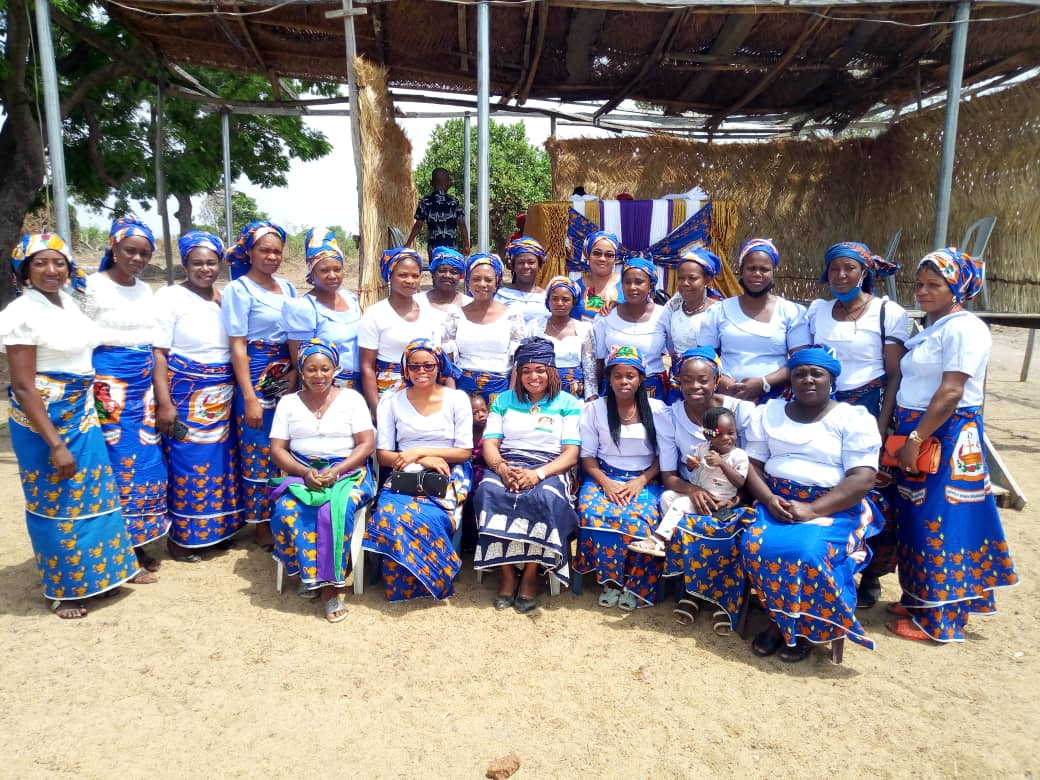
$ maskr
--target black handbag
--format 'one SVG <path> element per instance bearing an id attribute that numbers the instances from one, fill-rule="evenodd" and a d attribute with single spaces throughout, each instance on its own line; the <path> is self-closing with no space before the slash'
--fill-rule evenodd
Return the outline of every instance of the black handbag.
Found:
<path id="1" fill-rule="evenodd" d="M 387 484 L 387 489 L 395 493 L 413 496 L 428 496 L 442 498 L 446 496 L 449 480 L 448 476 L 431 469 L 424 469 L 420 471 L 392 471 Z"/>

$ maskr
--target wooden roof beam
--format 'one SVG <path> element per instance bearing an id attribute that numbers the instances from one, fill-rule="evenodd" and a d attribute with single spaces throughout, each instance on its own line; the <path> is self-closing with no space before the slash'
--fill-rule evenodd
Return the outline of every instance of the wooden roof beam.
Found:
<path id="1" fill-rule="evenodd" d="M 537 38 L 535 44 L 534 52 L 528 68 L 526 79 L 517 97 L 517 105 L 522 106 L 528 99 L 541 60 L 548 23 L 549 9 L 549 0 L 543 0 L 538 6 Z"/>
<path id="2" fill-rule="evenodd" d="M 595 120 L 614 109 L 629 95 L 633 92 L 652 70 L 660 65 L 675 36 L 676 32 L 685 16 L 685 10 L 676 10 L 671 13 L 660 35 L 653 51 L 645 58 L 642 65 L 636 75 L 609 100 L 593 114 Z"/>
<path id="3" fill-rule="evenodd" d="M 798 36 L 785 53 L 781 56 L 772 70 L 765 74 L 762 79 L 739 99 L 727 108 L 717 113 L 705 123 L 705 129 L 714 130 L 729 116 L 738 112 L 760 95 L 777 79 L 782 75 L 789 64 L 827 21 L 828 9 L 824 9 L 820 14 L 810 17 Z"/>
<path id="4" fill-rule="evenodd" d="M 828 70 L 810 75 L 801 78 L 796 88 L 789 93 L 788 98 L 794 104 L 824 84 L 837 71 L 841 70 L 858 54 L 864 51 L 867 44 L 882 25 L 880 21 L 859 22 L 841 48 L 833 52 L 824 63 Z"/>
<path id="5" fill-rule="evenodd" d="M 508 103 L 510 99 L 518 95 L 521 89 L 526 82 L 527 71 L 530 66 L 531 42 L 534 20 L 534 6 L 530 4 L 525 7 L 526 26 L 524 42 L 522 54 L 521 71 L 517 83 L 509 93 L 503 95 L 499 102 L 500 104 L 504 104 Z"/>
<path id="6" fill-rule="evenodd" d="M 461 71 L 466 74 L 469 70 L 468 42 L 467 23 L 467 5 L 460 3 L 457 7 L 457 27 L 458 41 L 460 52 L 459 66 Z"/>
<path id="7" fill-rule="evenodd" d="M 720 31 L 709 50 L 710 55 L 725 59 L 733 55 L 751 32 L 761 17 L 753 14 L 728 14 Z M 715 73 L 706 71 L 694 75 L 675 99 L 676 103 L 694 103 L 706 92 L 716 77 Z"/>

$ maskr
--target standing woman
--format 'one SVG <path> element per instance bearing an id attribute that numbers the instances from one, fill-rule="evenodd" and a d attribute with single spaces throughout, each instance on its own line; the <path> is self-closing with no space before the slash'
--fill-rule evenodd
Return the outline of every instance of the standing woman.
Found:
<path id="1" fill-rule="evenodd" d="M 285 298 L 283 305 L 283 314 L 290 355 L 295 364 L 301 344 L 318 339 L 335 345 L 340 361 L 336 376 L 337 386 L 359 390 L 361 386 L 357 340 L 361 309 L 357 296 L 351 291 L 343 289 L 344 259 L 334 233 L 324 228 L 311 228 L 306 235 L 305 248 L 307 267 L 307 280 L 313 288 L 302 296 Z"/>
<path id="2" fill-rule="evenodd" d="M 591 323 L 584 320 L 573 318 L 572 314 L 580 296 L 579 288 L 565 276 L 555 276 L 548 282 L 545 298 L 545 307 L 549 310 L 527 323 L 527 337 L 544 337 L 552 344 L 563 389 L 578 398 L 588 401 L 599 397 L 595 379 L 597 371 Z"/>
<path id="3" fill-rule="evenodd" d="M 270 459 L 269 434 L 278 397 L 295 388 L 297 378 L 290 359 L 282 314 L 285 300 L 296 296 L 296 289 L 290 282 L 275 275 L 282 262 L 286 233 L 281 227 L 268 221 L 254 221 L 243 228 L 236 244 L 228 251 L 232 280 L 224 289 L 221 304 L 223 321 L 229 337 L 232 365 L 238 389 L 234 402 L 239 454 L 239 492 L 245 522 L 256 526 L 256 543 L 270 552 L 274 545 L 269 524 L 272 508 L 266 489 L 267 480 L 279 474 Z"/>
<path id="4" fill-rule="evenodd" d="M 458 284 L 465 275 L 467 264 L 463 255 L 452 247 L 439 246 L 431 250 L 429 267 L 433 284 L 431 289 L 415 295 L 416 303 L 426 308 L 432 320 L 436 322 L 436 336 L 440 334 L 444 324 L 450 314 L 459 312 L 463 306 L 472 301 L 470 296 L 458 291 Z"/>
<path id="5" fill-rule="evenodd" d="M 619 258 L 620 243 L 616 235 L 603 231 L 598 231 L 587 236 L 583 252 L 588 269 L 578 282 L 580 294 L 579 303 L 573 315 L 587 321 L 591 321 L 599 314 L 612 308 L 615 302 L 622 298 L 621 283 L 621 274 L 616 271 L 616 264 Z"/>
<path id="6" fill-rule="evenodd" d="M 700 327 L 708 308 L 718 303 L 721 295 L 709 287 L 721 270 L 721 260 L 717 255 L 705 249 L 697 249 L 684 254 L 677 269 L 676 293 L 665 306 L 669 313 L 667 323 L 668 349 L 672 359 L 672 367 L 668 397 L 670 403 L 681 399 L 682 395 L 679 389 L 678 358 L 684 353 L 699 346 Z"/>
<path id="7" fill-rule="evenodd" d="M 1018 582 L 990 485 L 984 443 L 983 417 L 984 383 L 992 341 L 986 324 L 962 307 L 982 289 L 985 265 L 952 247 L 925 255 L 916 269 L 916 299 L 926 316 L 926 327 L 907 341 L 895 414 L 895 433 L 908 436 L 899 454 L 895 508 L 899 518 L 899 575 L 903 593 L 901 602 L 890 610 L 900 617 L 887 627 L 902 638 L 962 642 L 969 615 L 995 612 L 994 590 Z M 935 436 L 942 446 L 938 469 L 934 474 L 920 473 L 916 467 L 923 441 Z"/>
<path id="8" fill-rule="evenodd" d="M 622 289 L 625 297 L 607 314 L 596 319 L 593 326 L 595 354 L 599 363 L 598 376 L 602 378 L 602 364 L 614 346 L 630 346 L 638 348 L 646 363 L 645 387 L 650 397 L 664 401 L 667 376 L 663 359 L 667 340 L 665 309 L 654 302 L 653 295 L 657 282 L 657 269 L 649 259 L 634 257 L 625 261 L 622 274 Z"/>
<path id="9" fill-rule="evenodd" d="M 873 294 L 877 279 L 894 274 L 900 266 L 874 254 L 864 243 L 844 242 L 830 247 L 825 254 L 821 281 L 829 285 L 834 300 L 815 299 L 809 307 L 807 317 L 812 342 L 831 346 L 842 365 L 842 372 L 837 382 L 836 400 L 865 407 L 877 419 L 879 431 L 884 435 L 891 422 L 901 377 L 899 363 L 906 351 L 904 344 L 909 336 L 907 311 L 897 303 Z"/>
<path id="10" fill-rule="evenodd" d="M 380 466 L 396 472 L 430 470 L 449 477 L 444 496 L 393 492 L 394 475 L 383 484 L 362 547 L 383 556 L 382 571 L 386 598 L 392 601 L 430 596 L 439 600 L 453 596 L 453 583 L 462 563 L 451 543 L 461 521 L 463 505 L 469 493 L 472 476 L 472 410 L 467 394 L 443 385 L 454 371 L 444 352 L 429 339 L 418 339 L 407 344 L 400 358 L 404 373 L 404 387 L 393 390 L 379 403 L 377 413 L 377 455 Z"/>
<path id="11" fill-rule="evenodd" d="M 203 231 L 192 231 L 179 238 L 178 247 L 187 278 L 180 285 L 163 287 L 154 295 L 157 317 L 153 354 L 155 363 L 153 381 L 156 404 L 156 426 L 163 437 L 169 477 L 168 501 L 172 522 L 166 548 L 174 560 L 193 564 L 202 560 L 194 550 L 210 548 L 229 539 L 243 526 L 238 491 L 236 438 L 231 428 L 235 385 L 227 333 L 221 315 L 221 297 L 214 284 L 220 274 L 225 247 L 217 236 Z"/>
<path id="12" fill-rule="evenodd" d="M 401 247 L 385 250 L 381 260 L 381 277 L 389 288 L 388 297 L 369 306 L 362 317 L 358 333 L 362 387 L 362 392 L 374 417 L 379 396 L 388 390 L 398 386 L 402 379 L 402 368 L 399 360 L 405 346 L 415 339 L 439 339 L 439 319 L 419 304 L 415 297 L 419 287 L 421 263 L 418 253 L 413 249 Z"/>
<path id="13" fill-rule="evenodd" d="M 745 292 L 709 309 L 702 323 L 698 340 L 700 344 L 714 347 L 721 357 L 723 376 L 719 391 L 760 404 L 770 398 L 779 397 L 789 383 L 789 374 L 786 364 L 788 354 L 811 343 L 804 307 L 772 293 L 775 272 L 779 265 L 780 257 L 776 247 L 770 239 L 751 239 L 742 246 L 739 255 L 739 283 Z"/>
<path id="14" fill-rule="evenodd" d="M 597 583 L 604 587 L 598 602 L 603 607 L 617 606 L 626 611 L 654 604 L 662 567 L 651 557 L 628 549 L 629 544 L 638 539 L 650 539 L 660 518 L 660 495 L 657 430 L 668 425 L 668 411 L 663 401 L 649 398 L 644 386 L 645 366 L 638 349 L 630 346 L 614 347 L 606 360 L 607 380 L 606 396 L 584 406 L 581 417 L 581 464 L 584 477 L 578 497 L 579 530 L 575 570 L 580 573 L 595 572 Z"/>
<path id="15" fill-rule="evenodd" d="M 45 597 L 58 617 L 66 619 L 84 618 L 87 613 L 82 600 L 100 595 L 131 579 L 139 571 L 131 540 L 121 513 L 119 498 L 91 394 L 93 375 L 91 351 L 100 338 L 99 330 L 80 310 L 64 287 L 70 281 L 75 289 L 84 289 L 83 273 L 73 263 L 66 243 L 56 234 L 25 234 L 12 254 L 12 266 L 22 293 L 0 313 L 0 337 L 5 347 L 11 376 L 9 430 L 24 493 L 26 523 Z"/>
<path id="16" fill-rule="evenodd" d="M 568 558 L 570 537 L 579 524 L 572 505 L 570 471 L 577 462 L 580 447 L 579 422 L 582 402 L 562 390 L 552 345 L 543 338 L 525 339 L 517 351 L 511 389 L 494 399 L 484 432 L 484 459 L 488 468 L 474 495 L 474 511 L 478 524 L 478 544 L 473 563 L 477 570 L 497 568 L 502 572 L 494 607 L 499 610 L 513 606 L 521 615 L 535 609 L 540 569 L 551 571 L 566 586 L 570 581 Z M 522 576 L 517 577 L 517 567 L 522 567 Z"/>
<path id="17" fill-rule="evenodd" d="M 496 255 L 483 253 L 471 255 L 466 275 L 467 292 L 473 297 L 473 301 L 463 307 L 459 313 L 451 314 L 445 322 L 442 338 L 442 346 L 462 372 L 456 386 L 465 393 L 479 392 L 489 405 L 498 394 L 508 390 L 513 353 L 524 337 L 525 327 L 522 313 L 494 299 L 503 274 L 502 262 Z"/>
<path id="18" fill-rule="evenodd" d="M 526 325 L 544 314 L 543 300 L 545 291 L 536 284 L 538 274 L 546 258 L 545 248 L 535 239 L 525 235 L 510 241 L 505 248 L 506 262 L 512 274 L 512 280 L 510 284 L 500 286 L 495 295 L 495 300 L 521 312 Z"/>
<path id="19" fill-rule="evenodd" d="M 124 216 L 112 222 L 108 248 L 103 255 L 98 272 L 88 277 L 85 313 L 102 328 L 102 341 L 94 353 L 94 396 L 112 467 L 119 488 L 124 520 L 127 524 L 140 563 L 147 571 L 137 576 L 134 581 L 143 584 L 156 582 L 160 562 L 144 550 L 145 545 L 167 534 L 170 524 L 167 503 L 168 474 L 155 424 L 155 401 L 152 378 L 154 361 L 152 348 L 156 321 L 152 291 L 138 276 L 152 256 L 155 244 L 151 230 L 131 216 Z"/>

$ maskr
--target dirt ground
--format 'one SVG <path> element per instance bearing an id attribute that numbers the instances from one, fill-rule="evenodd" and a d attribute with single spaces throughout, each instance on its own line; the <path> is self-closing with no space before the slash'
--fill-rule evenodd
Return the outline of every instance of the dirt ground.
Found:
<path id="1" fill-rule="evenodd" d="M 999 615 L 973 622 L 967 644 L 942 646 L 905 642 L 886 633 L 880 606 L 860 615 L 877 643 L 876 653 L 849 644 L 843 665 L 834 666 L 823 649 L 799 666 L 753 657 L 746 641 L 715 636 L 705 615 L 690 629 L 674 624 L 667 604 L 629 614 L 597 607 L 591 582 L 582 597 L 543 595 L 541 608 L 528 617 L 491 609 L 496 578 L 477 584 L 468 560 L 451 601 L 388 605 L 379 586 L 347 598 L 349 617 L 337 626 L 320 620 L 317 605 L 297 598 L 292 581 L 282 596 L 274 591 L 274 563 L 244 538 L 237 547 L 190 566 L 165 559 L 159 584 L 128 587 L 80 621 L 60 621 L 48 613 L 36 582 L 15 461 L 5 434 L 0 443 L 0 631 L 6 639 L 0 652 L 0 773 L 11 776 L 156 777 L 229 776 L 482 777 L 491 759 L 515 750 L 523 763 L 517 777 L 901 776 L 1032 777 L 1040 770 L 1038 571 L 1040 560 L 1037 537 L 1028 533 L 1040 520 L 1040 382 L 1018 383 L 1025 332 L 997 329 L 986 413 L 989 432 L 1033 502 L 1024 512 L 1002 512 L 1022 585 L 998 594 Z M 893 576 L 884 581 L 886 599 L 898 596 Z"/>

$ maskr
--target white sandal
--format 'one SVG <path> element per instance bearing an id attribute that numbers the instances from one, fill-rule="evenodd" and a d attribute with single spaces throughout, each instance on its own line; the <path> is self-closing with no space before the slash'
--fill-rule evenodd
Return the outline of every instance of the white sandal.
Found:
<path id="1" fill-rule="evenodd" d="M 346 607 L 339 594 L 334 595 L 324 601 L 324 611 L 326 620 L 330 623 L 338 623 L 347 618 Z"/>
<path id="2" fill-rule="evenodd" d="M 598 599 L 598 605 L 602 607 L 609 608 L 616 606 L 622 594 L 621 589 L 606 585 L 602 593 Z"/>
<path id="3" fill-rule="evenodd" d="M 666 557 L 666 551 L 664 543 L 657 539 L 639 539 L 629 544 L 628 549 L 637 553 L 643 554 L 655 557 Z"/>
<path id="4" fill-rule="evenodd" d="M 639 600 L 635 593 L 627 589 L 626 589 L 620 597 L 617 604 L 620 609 L 626 611 L 633 611 L 637 609 L 639 605 Z"/>

